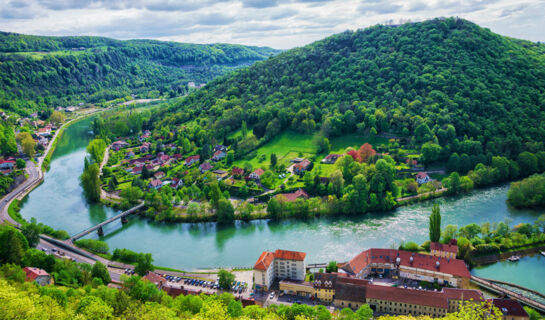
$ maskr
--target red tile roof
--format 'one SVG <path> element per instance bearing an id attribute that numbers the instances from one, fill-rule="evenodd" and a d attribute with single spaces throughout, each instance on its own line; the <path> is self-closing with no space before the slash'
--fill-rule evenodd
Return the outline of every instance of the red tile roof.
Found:
<path id="1" fill-rule="evenodd" d="M 424 290 L 408 289 L 397 287 L 392 287 L 380 285 L 368 285 L 366 292 L 367 299 L 374 299 L 417 305 L 439 308 L 448 309 L 448 301 L 442 292 L 437 292 Z"/>
<path id="2" fill-rule="evenodd" d="M 456 245 L 446 244 L 442 244 L 437 242 L 433 242 L 431 243 L 430 244 L 430 250 L 435 250 L 439 251 L 450 252 L 456 254 L 458 253 L 458 246 Z"/>
<path id="3" fill-rule="evenodd" d="M 394 264 L 399 253 L 400 265 L 405 266 L 440 272 L 466 278 L 470 278 L 470 273 L 463 260 L 440 258 L 434 256 L 393 249 L 380 249 L 374 248 L 362 252 L 347 263 L 342 269 L 353 274 L 357 274 L 369 264 L 372 263 L 389 263 Z M 436 262 L 439 261 L 439 268 L 436 267 Z M 411 257 L 413 257 L 413 263 L 409 262 Z"/>
<path id="4" fill-rule="evenodd" d="M 292 202 L 297 200 L 298 198 L 302 197 L 306 199 L 310 198 L 309 197 L 307 193 L 303 190 L 302 189 L 298 189 L 296 192 L 290 193 L 278 194 L 281 196 L 285 197 L 287 201 Z"/>
<path id="5" fill-rule="evenodd" d="M 266 271 L 268 269 L 270 265 L 274 260 L 274 253 L 266 251 L 264 251 L 258 259 L 255 265 L 254 264 L 254 269 Z"/>
<path id="6" fill-rule="evenodd" d="M 505 316 L 510 316 L 529 317 L 528 313 L 524 310 L 522 306 L 518 301 L 509 299 L 493 299 L 492 302 L 502 313 Z"/>
<path id="7" fill-rule="evenodd" d="M 49 276 L 49 274 L 44 270 L 39 268 L 31 267 L 26 267 L 22 270 L 26 273 L 26 278 L 29 280 L 35 280 L 40 276 Z"/>
<path id="8" fill-rule="evenodd" d="M 302 252 L 293 251 L 281 250 L 276 250 L 274 254 L 274 257 L 280 259 L 293 260 L 302 261 L 306 258 L 306 253 Z"/>
<path id="9" fill-rule="evenodd" d="M 306 258 L 306 253 L 293 251 L 281 250 L 277 250 L 273 253 L 268 251 L 264 251 L 260 256 L 254 266 L 254 269 L 261 270 L 267 270 L 271 264 L 275 259 L 279 259 L 292 260 L 302 261 Z"/>

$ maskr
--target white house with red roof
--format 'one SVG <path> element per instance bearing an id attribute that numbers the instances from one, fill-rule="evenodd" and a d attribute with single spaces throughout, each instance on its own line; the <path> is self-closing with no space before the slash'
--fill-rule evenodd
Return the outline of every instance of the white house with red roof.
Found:
<path id="1" fill-rule="evenodd" d="M 51 277 L 45 270 L 38 268 L 30 267 L 26 267 L 22 270 L 25 272 L 27 281 L 34 281 L 38 283 L 39 285 L 44 286 L 51 284 Z"/>
<path id="2" fill-rule="evenodd" d="M 254 266 L 254 276 L 256 288 L 258 290 L 268 290 L 275 279 L 284 280 L 289 280 L 304 281 L 306 272 L 306 253 L 294 251 L 281 250 L 277 250 L 274 252 L 264 251 L 260 256 Z"/>
<path id="3" fill-rule="evenodd" d="M 416 176 L 416 180 L 419 185 L 424 184 L 432 180 L 430 178 L 429 175 L 425 172 L 418 172 Z"/>

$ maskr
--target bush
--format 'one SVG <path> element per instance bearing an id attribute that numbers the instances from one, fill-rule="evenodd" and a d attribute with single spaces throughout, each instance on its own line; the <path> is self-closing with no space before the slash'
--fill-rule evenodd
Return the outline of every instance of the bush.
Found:
<path id="1" fill-rule="evenodd" d="M 91 239 L 80 239 L 82 240 L 78 240 L 74 243 L 79 247 L 90 251 L 97 254 L 108 254 L 109 250 L 109 248 L 108 244 L 102 241 Z"/>

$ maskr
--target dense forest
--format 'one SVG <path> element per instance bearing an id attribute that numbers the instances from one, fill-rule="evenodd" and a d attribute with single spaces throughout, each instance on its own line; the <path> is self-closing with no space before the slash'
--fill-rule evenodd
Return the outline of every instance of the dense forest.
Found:
<path id="1" fill-rule="evenodd" d="M 156 97 L 160 95 L 176 96 L 187 93 L 187 82 L 204 83 L 235 68 L 248 65 L 278 53 L 275 49 L 226 44 L 213 44 L 205 45 L 145 40 L 136 40 L 122 41 L 99 37 L 57 37 L 33 36 L 0 32 L 0 109 L 25 114 L 48 107 L 65 106 L 79 102 L 98 102 L 137 94 L 144 97 Z"/>
<path id="2" fill-rule="evenodd" d="M 378 25 L 366 29 L 341 33 L 303 47 L 287 51 L 272 58 L 214 80 L 204 89 L 190 95 L 167 114 L 160 125 L 183 123 L 189 119 L 201 118 L 200 125 L 206 126 L 220 138 L 241 127 L 243 120 L 251 127 L 256 138 L 268 140 L 287 128 L 303 132 L 321 131 L 325 137 L 334 137 L 353 132 L 393 133 L 398 136 L 410 137 L 422 144 L 428 142 L 439 154 L 433 160 L 446 160 L 455 152 L 472 156 L 486 153 L 515 157 L 522 151 L 536 152 L 542 150 L 545 136 L 545 68 L 544 45 L 500 36 L 465 20 L 450 18 L 393 26 Z"/>

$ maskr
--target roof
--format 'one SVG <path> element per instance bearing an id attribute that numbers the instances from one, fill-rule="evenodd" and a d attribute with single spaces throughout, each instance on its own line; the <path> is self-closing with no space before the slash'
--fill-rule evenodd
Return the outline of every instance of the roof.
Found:
<path id="1" fill-rule="evenodd" d="M 153 283 L 156 284 L 163 283 L 163 284 L 167 282 L 165 278 L 153 272 L 149 271 L 148 272 L 143 278 L 143 279 Z"/>
<path id="2" fill-rule="evenodd" d="M 258 259 L 255 265 L 254 264 L 254 269 L 266 271 L 268 269 L 270 265 L 274 260 L 274 253 L 266 251 L 264 251 Z"/>
<path id="3" fill-rule="evenodd" d="M 339 277 L 336 282 L 335 287 L 335 299 L 349 301 L 362 302 L 366 302 L 367 291 L 368 287 L 367 285 L 368 281 L 350 278 L 343 277 Z M 349 280 L 358 280 L 363 282 L 358 282 L 348 281 Z"/>
<path id="4" fill-rule="evenodd" d="M 341 155 L 339 154 L 329 154 L 323 159 L 327 159 L 327 160 L 331 159 L 335 159 L 341 157 Z"/>
<path id="5" fill-rule="evenodd" d="M 275 258 L 289 260 L 293 260 L 302 261 L 306 258 L 306 253 L 302 252 L 284 250 L 279 249 L 275 251 L 274 256 Z"/>
<path id="6" fill-rule="evenodd" d="M 443 288 L 443 292 L 447 298 L 447 299 L 460 300 L 469 301 L 467 300 L 482 301 L 484 300 L 482 293 L 480 291 L 472 289 L 447 288 Z"/>
<path id="7" fill-rule="evenodd" d="M 424 179 L 424 178 L 428 177 L 428 174 L 425 172 L 418 172 L 416 176 L 416 177 L 420 179 Z"/>
<path id="8" fill-rule="evenodd" d="M 34 280 L 38 278 L 40 276 L 49 276 L 49 274 L 44 270 L 39 268 L 31 267 L 26 267 L 22 270 L 26 273 L 26 278 L 29 279 Z"/>
<path id="9" fill-rule="evenodd" d="M 281 196 L 285 197 L 287 201 L 291 202 L 296 201 L 299 197 L 307 198 L 309 197 L 307 193 L 303 190 L 302 189 L 298 189 L 298 190 L 292 193 L 288 193 L 280 194 Z"/>
<path id="10" fill-rule="evenodd" d="M 376 299 L 386 301 L 398 302 L 402 303 L 447 309 L 448 307 L 448 301 L 443 292 L 428 291 L 426 290 L 409 289 L 379 285 L 368 285 L 366 295 L 368 299 Z M 337 298 L 337 291 L 336 296 Z"/>
<path id="11" fill-rule="evenodd" d="M 313 283 L 315 288 L 325 288 L 330 289 L 334 287 L 338 277 L 339 276 L 335 273 L 315 273 L 314 276 L 314 283 Z"/>
<path id="12" fill-rule="evenodd" d="M 160 180 L 155 179 L 151 181 L 150 184 L 155 187 L 162 185 L 162 181 Z"/>
<path id="13" fill-rule="evenodd" d="M 456 245 L 446 244 L 442 244 L 437 242 L 433 242 L 431 243 L 430 244 L 430 250 L 435 250 L 439 251 L 450 252 L 456 254 L 458 253 L 458 246 Z"/>
<path id="14" fill-rule="evenodd" d="M 466 278 L 470 278 L 470 273 L 463 260 L 442 258 L 429 255 L 409 252 L 407 251 L 391 249 L 380 249 L 374 248 L 362 252 L 347 263 L 343 268 L 346 272 L 353 274 L 357 274 L 368 265 L 371 263 L 396 263 L 396 259 L 399 257 L 401 266 L 417 268 L 438 272 Z M 439 268 L 435 265 L 439 261 Z M 411 263 L 411 256 L 413 261 Z"/>
<path id="15" fill-rule="evenodd" d="M 510 299 L 492 299 L 492 303 L 501 311 L 503 315 L 513 316 L 528 317 L 529 317 L 528 313 L 524 310 L 522 306 L 518 301 Z"/>

